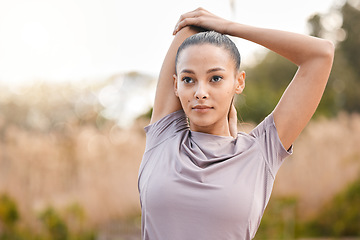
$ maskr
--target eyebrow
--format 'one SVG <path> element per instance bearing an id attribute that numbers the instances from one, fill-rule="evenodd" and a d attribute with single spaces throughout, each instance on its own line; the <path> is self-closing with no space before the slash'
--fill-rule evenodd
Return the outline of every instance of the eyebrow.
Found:
<path id="1" fill-rule="evenodd" d="M 184 73 L 195 74 L 194 71 L 188 69 L 184 69 L 179 73 Z"/>
<path id="2" fill-rule="evenodd" d="M 209 69 L 206 73 L 207 73 L 207 74 L 212 72 L 221 71 L 225 71 L 225 69 L 221 67 L 217 67 Z"/>
<path id="3" fill-rule="evenodd" d="M 206 73 L 208 74 L 212 72 L 221 71 L 225 71 L 225 69 L 221 67 L 215 67 L 213 68 L 212 68 L 208 70 L 207 71 Z M 192 70 L 188 69 L 184 69 L 179 73 L 185 73 L 194 74 L 196 73 Z"/>

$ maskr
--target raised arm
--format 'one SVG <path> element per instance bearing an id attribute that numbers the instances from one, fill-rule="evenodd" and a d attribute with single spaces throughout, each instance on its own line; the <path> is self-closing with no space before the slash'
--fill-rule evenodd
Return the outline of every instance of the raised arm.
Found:
<path id="1" fill-rule="evenodd" d="M 199 32 L 198 28 L 188 26 L 183 28 L 178 32 L 174 38 L 172 43 L 166 55 L 160 72 L 158 81 L 157 86 L 153 111 L 150 123 L 153 123 L 170 113 L 174 112 L 181 109 L 181 105 L 179 99 L 175 96 L 174 91 L 174 81 L 173 76 L 175 73 L 175 59 L 178 48 L 185 39 L 190 36 Z"/>
<path id="2" fill-rule="evenodd" d="M 192 25 L 245 39 L 261 45 L 277 53 L 291 61 L 298 66 L 298 71 L 287 88 L 274 111 L 274 119 L 280 139 L 287 150 L 289 148 L 309 121 L 314 113 L 319 103 L 324 91 L 331 70 L 334 54 L 334 45 L 329 41 L 304 35 L 271 29 L 267 29 L 249 26 L 225 20 L 216 16 L 201 8 L 197 10 L 184 14 L 175 28 L 174 33 L 186 26 Z"/>

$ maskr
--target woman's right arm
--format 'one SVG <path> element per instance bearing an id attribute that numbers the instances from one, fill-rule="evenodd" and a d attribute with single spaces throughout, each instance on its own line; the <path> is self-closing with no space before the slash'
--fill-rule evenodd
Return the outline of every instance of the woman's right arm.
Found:
<path id="1" fill-rule="evenodd" d="M 166 55 L 160 72 L 158 81 L 157 86 L 153 111 L 150 123 L 151 124 L 159 120 L 163 117 L 171 113 L 182 109 L 179 99 L 176 96 L 174 92 L 174 79 L 173 77 L 175 73 L 175 59 L 178 49 L 181 44 L 186 38 L 199 32 L 199 29 L 194 27 L 189 26 L 180 30 L 176 35 Z"/>

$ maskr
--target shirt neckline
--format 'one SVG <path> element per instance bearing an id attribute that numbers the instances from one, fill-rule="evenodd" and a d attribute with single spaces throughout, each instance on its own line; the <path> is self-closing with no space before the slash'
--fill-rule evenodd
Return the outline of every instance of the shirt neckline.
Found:
<path id="1" fill-rule="evenodd" d="M 236 139 L 231 136 L 225 136 L 217 135 L 201 132 L 200 132 L 189 130 L 190 132 L 190 136 L 196 139 L 205 139 L 203 138 L 210 139 L 208 138 L 223 140 L 229 140 L 231 141 Z"/>

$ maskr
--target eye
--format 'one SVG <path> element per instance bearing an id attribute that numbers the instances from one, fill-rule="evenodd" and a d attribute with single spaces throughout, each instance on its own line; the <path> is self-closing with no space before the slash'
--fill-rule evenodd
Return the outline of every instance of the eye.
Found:
<path id="1" fill-rule="evenodd" d="M 211 78 L 211 82 L 218 82 L 222 80 L 223 78 L 220 76 L 214 76 Z"/>
<path id="2" fill-rule="evenodd" d="M 188 83 L 193 83 L 194 81 L 192 78 L 188 77 L 183 77 L 182 80 L 183 82 Z"/>

